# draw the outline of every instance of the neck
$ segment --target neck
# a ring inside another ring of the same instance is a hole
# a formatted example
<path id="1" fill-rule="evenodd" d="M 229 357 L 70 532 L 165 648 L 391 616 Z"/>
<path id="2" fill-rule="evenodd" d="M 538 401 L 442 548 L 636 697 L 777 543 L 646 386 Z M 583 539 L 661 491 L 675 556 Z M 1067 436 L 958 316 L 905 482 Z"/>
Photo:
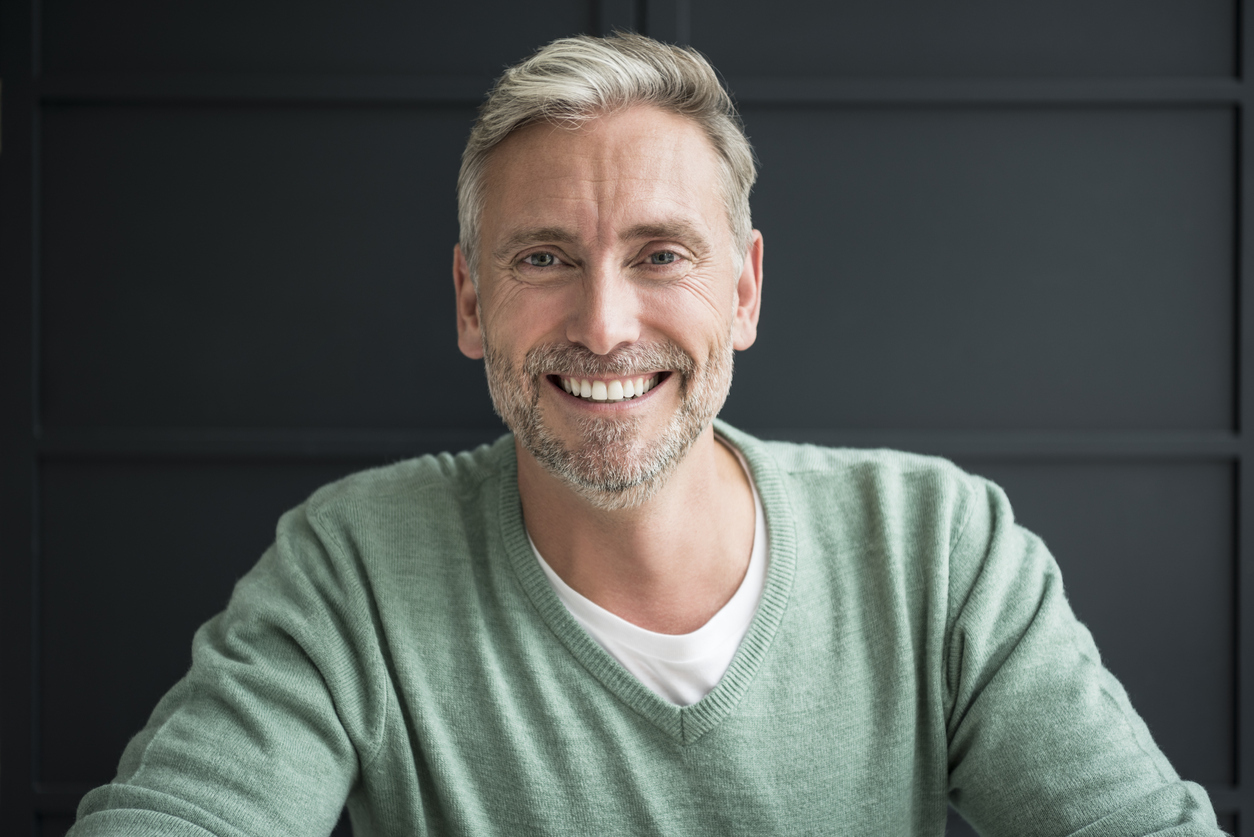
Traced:
<path id="1" fill-rule="evenodd" d="M 648 500 L 633 508 L 608 511 L 593 506 L 539 464 L 525 449 L 517 447 L 519 488 L 527 531 L 550 567 L 574 590 L 607 610 L 645 629 L 672 634 L 688 633 L 704 625 L 736 592 L 747 570 L 753 540 L 754 508 L 751 486 L 735 454 L 717 440 L 708 426 L 669 478 Z"/>

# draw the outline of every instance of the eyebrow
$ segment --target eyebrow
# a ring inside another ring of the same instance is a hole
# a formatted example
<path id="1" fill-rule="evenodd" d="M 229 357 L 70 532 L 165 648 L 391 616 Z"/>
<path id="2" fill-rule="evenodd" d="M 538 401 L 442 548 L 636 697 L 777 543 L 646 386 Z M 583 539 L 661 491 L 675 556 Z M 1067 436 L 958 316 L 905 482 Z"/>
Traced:
<path id="1" fill-rule="evenodd" d="M 705 237 L 690 223 L 680 220 L 655 223 L 639 224 L 629 228 L 620 236 L 620 240 L 657 239 L 669 239 L 690 242 L 698 249 L 708 249 L 709 245 Z M 493 256 L 497 262 L 506 260 L 518 249 L 540 242 L 568 244 L 577 241 L 578 237 L 572 231 L 558 227 L 532 227 L 521 229 L 510 235 L 501 245 L 494 249 Z"/>
<path id="2" fill-rule="evenodd" d="M 517 249 L 539 242 L 570 243 L 576 241 L 576 236 L 571 231 L 555 227 L 536 227 L 521 229 L 512 234 L 498 247 L 492 252 L 496 261 L 504 261 Z"/>
<path id="3" fill-rule="evenodd" d="M 623 240 L 646 239 L 672 239 L 691 243 L 697 250 L 709 249 L 709 244 L 704 236 L 692 225 L 686 221 L 678 220 L 651 224 L 642 224 L 631 227 L 619 238 Z"/>

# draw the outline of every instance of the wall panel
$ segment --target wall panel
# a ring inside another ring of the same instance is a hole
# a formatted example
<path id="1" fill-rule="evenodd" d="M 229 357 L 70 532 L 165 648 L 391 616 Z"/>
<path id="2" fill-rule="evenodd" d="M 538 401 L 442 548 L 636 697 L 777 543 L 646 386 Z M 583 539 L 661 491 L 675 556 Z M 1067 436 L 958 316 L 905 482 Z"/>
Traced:
<path id="1" fill-rule="evenodd" d="M 143 726 L 157 701 L 190 666 L 190 640 L 197 626 L 224 608 L 235 582 L 254 565 L 273 540 L 279 515 L 300 503 L 319 486 L 373 463 L 358 461 L 296 463 L 160 461 L 49 461 L 41 472 L 41 558 L 39 628 L 39 780 L 54 783 L 103 783 L 113 777 L 124 744 Z"/>
<path id="2" fill-rule="evenodd" d="M 992 479 L 1008 492 L 1019 523 L 1042 537 L 1060 565 L 1071 606 L 1093 634 L 1105 664 L 1119 678 L 1160 745 L 1181 774 L 1203 784 L 1222 785 L 1234 782 L 1236 751 L 1235 614 L 1234 471 L 1229 463 L 1077 462 L 974 462 L 964 462 L 970 470 Z"/>
<path id="3" fill-rule="evenodd" d="M 276 518 L 322 483 L 361 466 L 499 434 L 479 365 L 456 352 L 449 280 L 458 157 L 478 100 L 500 68 L 554 37 L 630 24 L 703 49 L 737 90 L 763 167 L 753 209 L 767 242 L 765 304 L 758 346 L 740 355 L 725 418 L 744 428 L 806 441 L 890 444 L 946 454 L 1005 486 L 1023 524 L 1042 535 L 1062 565 L 1070 600 L 1174 764 L 1215 793 L 1223 825 L 1251 834 L 1252 704 L 1235 698 L 1252 680 L 1249 456 L 1251 292 L 1244 288 L 1248 124 L 1251 14 L 1236 0 L 864 1 L 751 3 L 746 0 L 546 0 L 466 4 L 289 2 L 0 1 L 4 95 L 0 260 L 8 293 L 0 376 L 19 396 L 5 401 L 1 522 L 6 564 L 0 833 L 64 834 L 81 791 L 112 776 L 122 747 L 189 662 L 190 638 L 272 540 Z"/>
<path id="4" fill-rule="evenodd" d="M 746 126 L 764 164 L 754 198 L 754 223 L 765 231 L 766 275 L 759 343 L 737 357 L 738 373 L 727 417 L 755 427 L 1116 430 L 1228 430 L 1234 422 L 1234 123 L 1227 108 L 1137 109 L 810 108 L 757 106 L 746 108 Z"/>
<path id="5" fill-rule="evenodd" d="M 587 0 L 545 0 L 522 3 L 421 3 L 388 0 L 366 3 L 344 3 L 331 0 L 306 0 L 298 4 L 276 0 L 195 0 L 173 4 L 156 0 L 127 0 L 105 4 L 81 0 L 47 0 L 42 5 L 42 41 L 44 70 L 48 73 L 266 73 L 418 74 L 430 77 L 464 75 L 492 77 L 543 42 L 592 29 L 595 5 Z"/>
<path id="6" fill-rule="evenodd" d="M 39 817 L 39 824 L 38 837 L 63 837 L 74 823 L 74 817 L 70 815 L 50 815 Z"/>
<path id="7" fill-rule="evenodd" d="M 753 0 L 691 0 L 691 39 L 729 79 L 742 76 L 945 77 L 1091 77 L 1226 76 L 1235 73 L 1235 3 L 1230 0 L 1070 0 L 1011 4 L 989 0 L 934 4 L 917 0 L 829 3 L 787 0 L 771 4 L 769 13 Z"/>
<path id="8" fill-rule="evenodd" d="M 495 427 L 480 367 L 457 352 L 452 307 L 452 246 L 456 238 L 456 165 L 473 115 L 470 108 L 235 108 L 57 107 L 44 113 L 42 405 L 45 426 L 390 427 Z"/>

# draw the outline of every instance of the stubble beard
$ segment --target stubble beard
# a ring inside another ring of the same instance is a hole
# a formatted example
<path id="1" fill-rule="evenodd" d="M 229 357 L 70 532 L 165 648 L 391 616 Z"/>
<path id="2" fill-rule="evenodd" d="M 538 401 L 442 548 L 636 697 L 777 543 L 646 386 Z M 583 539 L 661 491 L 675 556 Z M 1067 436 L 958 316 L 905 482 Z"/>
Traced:
<path id="1" fill-rule="evenodd" d="M 519 371 L 506 355 L 495 352 L 485 337 L 485 368 L 494 409 L 533 458 L 597 509 L 612 511 L 639 506 L 652 497 L 666 482 L 698 438 L 721 409 L 731 386 L 733 352 L 730 336 L 713 347 L 703 367 L 674 343 L 635 344 L 602 357 L 577 344 L 546 344 L 529 350 Z M 658 438 L 644 438 L 639 417 L 581 417 L 575 420 L 576 441 L 568 445 L 544 422 L 538 398 L 549 374 L 582 377 L 631 377 L 659 370 L 670 370 L 680 389 L 680 405 Z"/>

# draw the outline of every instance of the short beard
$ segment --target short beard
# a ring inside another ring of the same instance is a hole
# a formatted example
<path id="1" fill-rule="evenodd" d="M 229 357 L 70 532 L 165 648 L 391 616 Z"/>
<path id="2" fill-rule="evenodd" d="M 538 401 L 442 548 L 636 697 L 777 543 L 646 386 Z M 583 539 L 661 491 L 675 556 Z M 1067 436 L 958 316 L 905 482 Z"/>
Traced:
<path id="1" fill-rule="evenodd" d="M 731 386 L 733 354 L 730 335 L 712 348 L 703 368 L 673 343 L 635 344 L 602 357 L 577 344 L 546 344 L 528 351 L 521 371 L 484 341 L 485 368 L 495 411 L 533 457 L 595 508 L 608 511 L 638 507 L 656 494 L 722 407 Z M 538 401 L 546 375 L 581 377 L 628 377 L 669 369 L 680 387 L 681 404 L 658 439 L 640 438 L 639 418 L 581 418 L 574 427 L 581 440 L 572 450 L 544 423 Z"/>

